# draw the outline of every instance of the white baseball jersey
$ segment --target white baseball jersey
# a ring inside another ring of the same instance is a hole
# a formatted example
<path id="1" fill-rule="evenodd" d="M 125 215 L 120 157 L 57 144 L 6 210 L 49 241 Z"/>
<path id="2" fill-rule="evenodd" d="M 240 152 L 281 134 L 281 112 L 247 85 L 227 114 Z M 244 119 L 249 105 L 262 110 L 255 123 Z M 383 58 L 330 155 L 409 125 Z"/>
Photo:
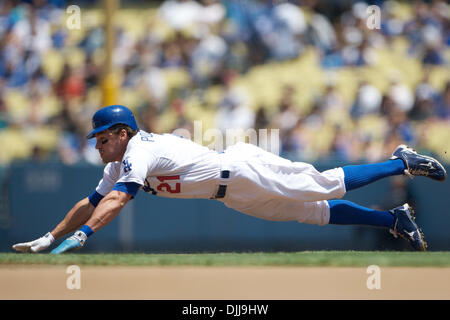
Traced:
<path id="1" fill-rule="evenodd" d="M 103 197 L 112 190 L 115 184 L 131 182 L 139 184 L 144 191 L 159 196 L 175 198 L 196 198 L 215 199 L 220 186 L 227 186 L 224 197 L 216 200 L 222 201 L 227 206 L 243 213 L 269 220 L 285 221 L 296 220 L 300 222 L 323 225 L 329 222 L 329 207 L 325 200 L 342 197 L 345 193 L 344 176 L 341 167 L 320 173 L 312 165 L 301 162 L 294 162 L 277 156 L 251 144 L 241 142 L 228 148 L 224 152 L 220 153 L 181 137 L 170 134 L 152 134 L 141 131 L 129 141 L 122 162 L 113 162 L 106 165 L 103 178 L 95 190 Z M 228 171 L 229 175 L 224 177 L 220 176 L 222 171 Z"/>
<path id="2" fill-rule="evenodd" d="M 113 162 L 106 165 L 104 172 L 104 177 L 97 188 L 97 192 L 104 195 L 110 192 L 117 182 L 131 182 L 138 183 L 144 191 L 160 196 L 175 198 L 211 198 L 220 173 L 219 156 L 216 152 L 182 137 L 170 134 L 155 134 L 147 133 L 141 130 L 129 141 L 127 149 L 121 162 Z"/>

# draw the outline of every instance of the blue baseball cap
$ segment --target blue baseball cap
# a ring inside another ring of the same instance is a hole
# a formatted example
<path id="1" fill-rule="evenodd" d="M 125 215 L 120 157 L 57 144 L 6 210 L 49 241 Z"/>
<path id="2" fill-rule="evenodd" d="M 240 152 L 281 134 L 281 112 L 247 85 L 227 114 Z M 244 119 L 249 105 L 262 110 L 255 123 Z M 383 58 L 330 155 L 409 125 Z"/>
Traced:
<path id="1" fill-rule="evenodd" d="M 93 130 L 87 135 L 87 139 L 90 139 L 94 137 L 96 133 L 104 131 L 117 124 L 123 124 L 128 126 L 134 130 L 138 130 L 138 127 L 132 111 L 126 107 L 122 105 L 111 105 L 98 110 L 94 115 L 92 119 L 92 124 Z"/>

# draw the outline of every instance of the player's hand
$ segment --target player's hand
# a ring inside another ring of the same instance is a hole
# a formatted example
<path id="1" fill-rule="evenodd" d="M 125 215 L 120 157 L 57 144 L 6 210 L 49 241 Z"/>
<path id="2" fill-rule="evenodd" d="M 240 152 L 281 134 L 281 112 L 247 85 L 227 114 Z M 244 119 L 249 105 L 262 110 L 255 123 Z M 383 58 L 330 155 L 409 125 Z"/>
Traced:
<path id="1" fill-rule="evenodd" d="M 43 250 L 50 246 L 54 241 L 55 240 L 53 236 L 52 236 L 50 232 L 49 232 L 42 237 L 33 241 L 22 243 L 18 243 L 13 245 L 12 248 L 17 251 L 22 252 L 28 252 L 35 253 Z"/>
<path id="2" fill-rule="evenodd" d="M 87 238 L 86 234 L 83 232 L 79 230 L 77 230 L 73 235 L 65 240 L 56 248 L 51 251 L 51 254 L 59 254 L 70 251 L 80 249 L 84 244 Z"/>

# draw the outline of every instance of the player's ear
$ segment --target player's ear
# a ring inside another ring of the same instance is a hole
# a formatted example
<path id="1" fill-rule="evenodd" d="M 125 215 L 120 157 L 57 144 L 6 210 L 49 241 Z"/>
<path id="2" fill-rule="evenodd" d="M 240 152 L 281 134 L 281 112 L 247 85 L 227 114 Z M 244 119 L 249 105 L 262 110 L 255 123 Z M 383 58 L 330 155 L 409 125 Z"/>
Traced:
<path id="1" fill-rule="evenodd" d="M 121 129 L 119 133 L 119 137 L 122 138 L 126 139 L 128 136 L 128 134 L 126 130 L 125 129 Z"/>

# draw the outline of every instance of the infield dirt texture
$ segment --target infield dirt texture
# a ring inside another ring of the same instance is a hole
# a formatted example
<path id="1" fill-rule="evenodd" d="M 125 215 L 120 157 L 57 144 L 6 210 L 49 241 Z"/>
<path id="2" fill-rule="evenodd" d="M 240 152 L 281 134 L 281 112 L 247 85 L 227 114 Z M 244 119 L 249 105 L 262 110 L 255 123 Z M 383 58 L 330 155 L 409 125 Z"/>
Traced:
<path id="1" fill-rule="evenodd" d="M 450 252 L 335 252 L 319 251 L 317 252 L 185 254 L 69 254 L 58 256 L 46 254 L 0 254 L 0 299 L 148 299 L 171 300 L 238 300 L 242 299 L 261 300 L 348 299 L 450 299 Z M 80 289 L 68 289 L 67 282 L 73 280 L 74 273 L 69 272 L 68 267 L 73 265 L 79 268 Z M 368 273 L 368 266 L 379 266 L 379 289 L 375 288 L 375 272 Z M 368 281 L 373 288 L 368 289 Z"/>

